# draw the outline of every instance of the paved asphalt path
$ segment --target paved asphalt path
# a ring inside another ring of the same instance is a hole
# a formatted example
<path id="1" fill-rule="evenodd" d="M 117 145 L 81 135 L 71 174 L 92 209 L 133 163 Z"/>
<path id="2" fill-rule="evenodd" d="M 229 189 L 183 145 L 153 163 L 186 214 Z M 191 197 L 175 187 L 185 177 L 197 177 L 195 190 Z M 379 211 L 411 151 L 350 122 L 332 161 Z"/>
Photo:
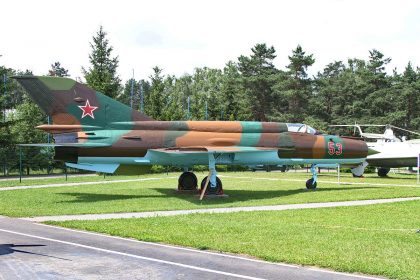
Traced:
<path id="1" fill-rule="evenodd" d="M 285 264 L 277 264 L 230 255 L 139 241 L 43 225 L 24 220 L 0 217 L 0 279 L 120 279 L 251 279 L 374 279 L 379 278 L 341 273 L 314 268 L 297 266 Z"/>

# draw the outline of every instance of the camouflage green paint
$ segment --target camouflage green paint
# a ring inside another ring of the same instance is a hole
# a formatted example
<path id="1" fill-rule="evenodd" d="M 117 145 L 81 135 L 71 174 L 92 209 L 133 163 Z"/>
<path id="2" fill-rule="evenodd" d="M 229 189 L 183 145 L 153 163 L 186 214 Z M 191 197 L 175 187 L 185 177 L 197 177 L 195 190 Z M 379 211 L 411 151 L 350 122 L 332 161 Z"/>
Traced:
<path id="1" fill-rule="evenodd" d="M 76 83 L 76 81 L 72 80 L 72 79 L 60 77 L 56 77 L 55 79 L 51 79 L 50 77 L 38 77 L 39 80 L 44 83 L 44 84 L 49 90 L 54 91 L 62 90 L 67 91 L 72 89 Z"/>
<path id="2" fill-rule="evenodd" d="M 305 133 L 288 132 L 288 124 L 269 122 L 188 121 L 155 121 L 125 105 L 70 79 L 53 77 L 37 77 L 25 76 L 16 78 L 26 89 L 33 100 L 48 114 L 52 116 L 53 124 L 39 126 L 45 131 L 54 133 L 57 144 L 65 144 L 65 147 L 56 147 L 57 155 L 63 158 L 73 158 L 84 157 L 96 159 L 103 156 L 102 162 L 112 162 L 112 158 L 124 158 L 126 163 L 135 158 L 144 157 L 148 151 L 159 149 L 159 154 L 155 158 L 165 160 L 170 164 L 194 163 L 207 158 L 202 151 L 233 154 L 242 153 L 236 156 L 248 161 L 275 162 L 285 162 L 289 159 L 304 159 L 308 162 L 320 161 L 327 162 L 337 162 L 354 158 L 358 160 L 367 156 L 367 147 L 365 143 L 329 135 L 325 136 L 318 136 Z M 180 152 L 183 148 L 201 152 L 195 154 Z M 329 142 L 333 142 L 334 152 L 329 154 Z M 175 149 L 180 151 L 176 154 L 167 154 Z M 151 162 L 145 160 L 137 162 Z M 174 162 L 175 157 L 178 162 Z"/>
<path id="3" fill-rule="evenodd" d="M 256 146 L 259 141 L 261 137 L 262 128 L 262 124 L 258 122 L 254 122 L 242 121 L 240 123 L 242 127 L 242 133 L 240 141 L 239 146 L 247 146 L 252 147 Z"/>

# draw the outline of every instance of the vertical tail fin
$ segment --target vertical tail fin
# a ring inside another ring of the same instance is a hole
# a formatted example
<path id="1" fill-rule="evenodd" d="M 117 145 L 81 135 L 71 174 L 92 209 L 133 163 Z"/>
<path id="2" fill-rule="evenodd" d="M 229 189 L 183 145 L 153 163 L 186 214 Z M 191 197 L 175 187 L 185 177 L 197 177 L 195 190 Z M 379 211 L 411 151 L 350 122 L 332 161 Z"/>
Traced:
<path id="1" fill-rule="evenodd" d="M 35 103 L 48 115 L 52 118 L 53 124 L 66 125 L 75 125 L 79 124 L 106 127 L 108 123 L 113 122 L 142 121 L 149 121 L 154 120 L 149 117 L 113 99 L 69 78 L 55 77 L 19 76 L 14 77 L 25 89 Z"/>

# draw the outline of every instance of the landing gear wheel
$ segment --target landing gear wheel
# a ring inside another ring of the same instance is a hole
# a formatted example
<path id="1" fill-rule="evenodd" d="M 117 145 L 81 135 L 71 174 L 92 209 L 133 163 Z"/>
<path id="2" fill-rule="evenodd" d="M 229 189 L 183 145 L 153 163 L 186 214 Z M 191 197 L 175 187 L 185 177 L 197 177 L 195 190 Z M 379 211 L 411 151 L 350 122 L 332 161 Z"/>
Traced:
<path id="1" fill-rule="evenodd" d="M 380 167 L 382 168 L 378 168 L 378 172 L 377 170 L 378 176 L 382 177 L 386 177 L 390 170 L 389 168 L 384 168 Z"/>
<path id="2" fill-rule="evenodd" d="M 195 174 L 191 172 L 185 172 L 181 174 L 178 180 L 178 190 L 183 191 L 188 191 L 197 190 L 197 182 L 198 182 L 197 178 Z"/>
<path id="3" fill-rule="evenodd" d="M 209 182 L 206 190 L 205 195 L 222 195 L 223 193 L 222 183 L 218 176 L 217 178 L 216 176 L 216 187 L 211 187 Z M 201 185 L 201 191 L 204 189 L 207 179 L 208 176 L 207 176 L 202 180 Z"/>
<path id="4" fill-rule="evenodd" d="M 316 189 L 317 185 L 317 183 L 316 181 L 315 183 L 313 178 L 309 179 L 306 182 L 306 188 L 309 189 Z"/>

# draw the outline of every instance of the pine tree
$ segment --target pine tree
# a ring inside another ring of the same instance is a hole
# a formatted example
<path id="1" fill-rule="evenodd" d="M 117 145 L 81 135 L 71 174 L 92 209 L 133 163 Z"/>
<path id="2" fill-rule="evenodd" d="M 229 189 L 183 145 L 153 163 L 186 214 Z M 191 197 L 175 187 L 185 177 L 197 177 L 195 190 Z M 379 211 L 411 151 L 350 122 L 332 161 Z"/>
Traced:
<path id="1" fill-rule="evenodd" d="M 289 122 L 302 122 L 308 113 L 307 110 L 309 101 L 312 96 L 311 80 L 307 76 L 307 68 L 312 65 L 315 61 L 312 54 L 307 56 L 299 44 L 292 52 L 292 56 L 289 56 L 290 63 L 287 67 L 287 71 L 279 74 L 277 80 L 276 84 L 273 88 L 275 91 L 276 97 L 275 99 L 283 103 L 287 99 L 287 117 Z M 280 107 L 281 112 L 278 112 L 279 108 L 275 108 L 275 112 L 277 109 L 277 115 L 284 115 L 284 105 Z"/>
<path id="2" fill-rule="evenodd" d="M 86 80 L 87 84 L 96 90 L 101 92 L 113 98 L 117 96 L 120 90 L 120 83 L 121 81 L 117 73 L 118 62 L 118 57 L 112 57 L 111 54 L 113 50 L 113 47 L 109 45 L 109 42 L 107 38 L 107 34 L 101 25 L 99 30 L 93 38 L 93 43 L 89 43 L 92 51 L 89 55 L 89 60 L 91 64 L 88 70 L 82 67 L 82 71 Z"/>
<path id="3" fill-rule="evenodd" d="M 223 111 L 224 119 L 233 120 L 246 120 L 251 117 L 251 113 L 249 104 L 247 104 L 247 99 L 243 95 L 244 89 L 241 80 L 241 76 L 239 72 L 238 67 L 234 62 L 229 61 L 224 68 L 223 73 L 221 89 L 221 99 Z"/>
<path id="4" fill-rule="evenodd" d="M 370 116 L 378 123 L 387 123 L 389 120 L 388 115 L 396 110 L 396 105 L 393 101 L 395 93 L 391 89 L 391 79 L 387 75 L 385 71 L 385 66 L 392 60 L 389 58 L 385 58 L 382 53 L 374 49 L 375 50 L 369 51 L 369 60 L 366 66 L 366 70 L 361 78 L 365 80 L 367 84 L 366 98 L 365 100 L 370 110 Z"/>
<path id="5" fill-rule="evenodd" d="M 154 73 L 150 76 L 151 82 L 150 90 L 149 94 L 145 97 L 145 114 L 159 121 L 162 117 L 162 113 L 164 101 L 164 89 L 165 91 L 164 77 L 162 74 L 162 69 L 157 66 L 153 68 Z"/>
<path id="6" fill-rule="evenodd" d="M 49 76 L 62 77 L 69 77 L 68 70 L 61 66 L 60 62 L 56 62 L 52 64 L 51 63 L 51 68 L 49 71 Z"/>
<path id="7" fill-rule="evenodd" d="M 250 57 L 242 56 L 238 58 L 239 63 L 238 64 L 239 70 L 242 75 L 244 88 L 246 89 L 246 96 L 255 120 L 262 121 L 267 121 L 268 116 L 272 108 L 271 103 L 273 99 L 273 92 L 272 87 L 275 81 L 274 79 L 275 75 L 278 71 L 274 66 L 273 61 L 276 56 L 274 47 L 269 47 L 265 44 L 257 44 L 251 49 L 252 53 Z"/>

